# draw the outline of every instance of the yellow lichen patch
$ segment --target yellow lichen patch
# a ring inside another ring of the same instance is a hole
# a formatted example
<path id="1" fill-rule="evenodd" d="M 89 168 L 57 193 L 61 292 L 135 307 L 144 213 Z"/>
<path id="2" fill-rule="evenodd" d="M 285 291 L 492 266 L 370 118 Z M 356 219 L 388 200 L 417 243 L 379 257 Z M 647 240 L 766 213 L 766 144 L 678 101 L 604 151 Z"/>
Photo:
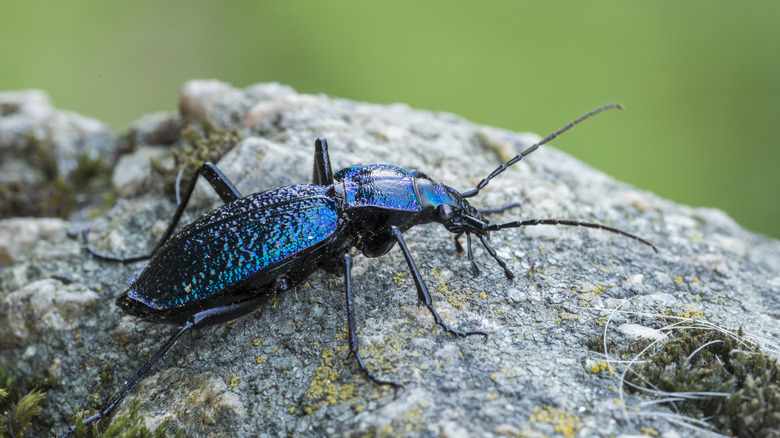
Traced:
<path id="1" fill-rule="evenodd" d="M 569 438 L 574 437 L 576 433 L 582 427 L 578 417 L 570 414 L 559 408 L 554 408 L 548 405 L 545 408 L 535 407 L 528 420 L 534 423 L 538 423 L 542 422 L 551 424 L 556 432 L 561 433 L 564 437 Z"/>
<path id="2" fill-rule="evenodd" d="M 702 312 L 692 305 L 686 304 L 679 307 L 675 309 L 670 308 L 666 308 L 661 314 L 669 316 L 673 316 L 682 318 L 697 319 L 706 319 L 706 316 Z"/>
<path id="3" fill-rule="evenodd" d="M 640 430 L 641 430 L 642 434 L 643 434 L 647 436 L 659 436 L 659 432 L 655 429 L 650 427 L 642 426 Z"/>
<path id="4" fill-rule="evenodd" d="M 259 346 L 263 341 L 264 343 L 264 339 L 256 338 L 252 341 L 253 346 Z"/>
<path id="5" fill-rule="evenodd" d="M 235 387 L 238 386 L 238 382 L 240 378 L 241 377 L 234 373 L 229 383 L 230 388 L 231 387 Z"/>
<path id="6" fill-rule="evenodd" d="M 420 406 L 416 405 L 414 408 L 408 411 L 403 413 L 403 428 L 404 434 L 410 434 L 415 431 L 420 431 L 424 430 L 429 422 L 429 419 L 423 414 Z"/>
<path id="7" fill-rule="evenodd" d="M 564 311 L 563 310 L 560 314 L 558 321 L 560 323 L 564 321 L 578 321 L 579 317 L 578 315 Z"/>
<path id="8" fill-rule="evenodd" d="M 598 294 L 602 291 L 606 289 L 606 287 L 602 285 L 583 284 L 578 287 L 574 288 L 574 291 L 577 295 L 579 302 L 578 304 L 583 307 L 588 307 L 590 302 L 598 298 Z"/>
<path id="9" fill-rule="evenodd" d="M 605 361 L 603 360 L 599 360 L 596 364 L 591 367 L 590 370 L 593 374 L 597 374 L 604 371 L 608 371 L 609 374 L 612 374 L 614 372 L 614 368 Z"/>
<path id="10" fill-rule="evenodd" d="M 601 327 L 605 326 L 608 323 L 609 319 L 607 316 L 600 316 L 596 321 L 597 324 Z"/>
<path id="11" fill-rule="evenodd" d="M 353 384 L 341 383 L 339 375 L 333 362 L 336 352 L 349 348 L 345 346 L 337 347 L 335 351 L 327 347 L 322 351 L 321 358 L 321 365 L 315 370 L 306 396 L 307 400 L 307 405 L 303 410 L 308 414 L 310 414 L 320 407 L 326 404 L 333 404 L 355 397 L 355 388 Z"/>
<path id="12" fill-rule="evenodd" d="M 703 234 L 698 230 L 694 229 L 690 229 L 689 231 L 685 233 L 692 243 L 697 244 L 702 244 L 707 242 L 704 238 Z"/>
<path id="13" fill-rule="evenodd" d="M 674 283 L 679 284 L 683 284 L 683 280 L 681 276 L 675 276 L 673 279 Z"/>

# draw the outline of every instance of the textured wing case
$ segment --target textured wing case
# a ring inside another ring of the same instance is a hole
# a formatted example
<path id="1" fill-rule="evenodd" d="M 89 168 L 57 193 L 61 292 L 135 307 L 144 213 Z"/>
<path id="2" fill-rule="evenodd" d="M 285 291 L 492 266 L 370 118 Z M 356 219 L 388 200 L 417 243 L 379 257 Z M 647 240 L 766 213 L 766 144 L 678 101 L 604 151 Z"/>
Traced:
<path id="1" fill-rule="evenodd" d="M 270 275 L 275 266 L 284 266 L 301 251 L 328 240 L 338 229 L 338 214 L 336 202 L 324 194 L 328 187 L 311 185 L 300 185 L 280 188 L 247 196 L 213 211 L 186 227 L 169 241 L 150 261 L 127 292 L 128 297 L 141 302 L 155 309 L 168 309 L 190 305 L 259 281 L 258 275 Z"/>

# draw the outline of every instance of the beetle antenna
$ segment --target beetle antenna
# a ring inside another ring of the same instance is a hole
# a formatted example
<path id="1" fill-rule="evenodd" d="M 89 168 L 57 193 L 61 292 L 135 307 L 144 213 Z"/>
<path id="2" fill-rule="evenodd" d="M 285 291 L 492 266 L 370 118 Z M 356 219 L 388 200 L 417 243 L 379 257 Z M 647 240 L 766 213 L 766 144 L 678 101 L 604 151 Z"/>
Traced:
<path id="1" fill-rule="evenodd" d="M 546 137 L 542 140 L 527 149 L 507 162 L 501 165 L 479 183 L 475 188 L 462 192 L 461 195 L 464 199 L 476 196 L 493 178 L 500 174 L 512 165 L 518 162 L 541 146 L 551 141 L 560 135 L 586 119 L 605 110 L 614 108 L 623 109 L 622 105 L 615 103 L 609 103 L 593 110 L 583 115 Z"/>
<path id="2" fill-rule="evenodd" d="M 583 227 L 602 230 L 618 234 L 635 240 L 650 247 L 657 253 L 659 252 L 656 246 L 650 242 L 633 234 L 621 230 L 616 228 L 600 224 L 573 220 L 547 219 L 529 219 L 531 220 L 518 221 L 496 224 L 486 224 L 485 231 L 497 231 L 508 228 L 517 228 L 529 226 L 544 225 L 559 225 Z"/>

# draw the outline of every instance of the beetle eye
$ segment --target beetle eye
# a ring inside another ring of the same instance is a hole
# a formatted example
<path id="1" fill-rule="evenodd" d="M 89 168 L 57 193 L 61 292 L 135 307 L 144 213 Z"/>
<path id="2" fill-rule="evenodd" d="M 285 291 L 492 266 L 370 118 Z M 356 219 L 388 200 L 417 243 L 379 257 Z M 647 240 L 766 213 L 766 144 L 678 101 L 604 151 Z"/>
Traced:
<path id="1" fill-rule="evenodd" d="M 417 170 L 412 170 L 408 172 L 410 173 L 410 175 L 415 178 L 428 179 L 430 178 L 425 174 Z"/>
<path id="2" fill-rule="evenodd" d="M 451 205 L 447 204 L 440 204 L 436 209 L 436 213 L 440 220 L 443 222 L 449 221 L 453 216 L 453 209 Z"/>

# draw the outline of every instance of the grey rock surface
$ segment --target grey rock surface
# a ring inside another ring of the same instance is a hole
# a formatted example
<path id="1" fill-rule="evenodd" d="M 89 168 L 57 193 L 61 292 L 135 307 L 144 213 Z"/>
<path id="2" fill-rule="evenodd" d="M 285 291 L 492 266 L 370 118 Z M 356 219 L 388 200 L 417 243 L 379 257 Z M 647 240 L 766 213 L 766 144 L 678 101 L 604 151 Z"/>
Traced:
<path id="1" fill-rule="evenodd" d="M 0 92 L 0 151 L 4 158 L 0 164 L 5 179 L 21 174 L 18 178 L 31 177 L 34 173 L 27 171 L 27 165 L 21 164 L 29 160 L 29 152 L 25 153 L 25 145 L 29 136 L 33 136 L 42 141 L 49 141 L 50 152 L 61 176 L 66 177 L 76 170 L 80 159 L 96 160 L 102 155 L 106 155 L 113 146 L 113 134 L 107 124 L 85 116 L 55 108 L 47 94 L 39 90 Z"/>
<path id="2" fill-rule="evenodd" d="M 54 107 L 47 94 L 39 90 L 0 92 L 0 218 L 23 216 L 48 216 L 67 217 L 77 206 L 82 207 L 88 197 L 89 189 L 84 180 L 98 172 L 112 162 L 116 153 L 114 135 L 108 125 L 95 119 Z"/>
<path id="3" fill-rule="evenodd" d="M 489 217 L 493 221 L 538 218 L 576 219 L 606 224 L 644 237 L 659 246 L 659 254 L 633 240 L 603 231 L 569 227 L 538 226 L 493 233 L 491 243 L 517 277 L 512 283 L 481 246 L 474 251 L 482 275 L 473 277 L 465 256 L 456 256 L 451 234 L 440 226 L 425 224 L 404 234 L 442 317 L 453 327 L 490 333 L 486 343 L 480 337 L 458 338 L 443 334 L 424 307 L 417 307 L 415 287 L 398 248 L 378 260 L 356 255 L 353 273 L 360 340 L 364 358 L 376 375 L 405 385 L 399 393 L 368 383 L 348 353 L 343 278 L 320 272 L 281 299 L 238 320 L 187 334 L 130 395 L 119 411 L 137 400 L 149 426 L 168 419 L 187 436 L 630 436 L 651 428 L 666 436 L 708 435 L 666 420 L 669 408 L 641 404 L 647 397 L 620 392 L 620 362 L 609 362 L 618 372 L 600 366 L 608 357 L 586 345 L 607 331 L 608 338 L 663 337 L 652 321 L 659 314 L 693 317 L 743 331 L 766 351 L 777 356 L 780 336 L 780 242 L 746 231 L 719 210 L 685 207 L 619 182 L 546 145 L 492 181 L 472 203 L 484 209 L 519 201 L 523 207 Z M 0 220 L 0 252 L 6 260 L 0 264 L 0 362 L 20 375 L 54 375 L 59 385 L 49 391 L 47 411 L 34 427 L 38 434 L 63 432 L 76 406 L 91 407 L 94 399 L 107 400 L 172 333 L 174 328 L 125 316 L 113 303 L 140 264 L 122 265 L 98 261 L 82 251 L 78 231 L 90 226 L 93 246 L 102 253 L 129 256 L 147 252 L 161 235 L 176 205 L 172 197 L 140 183 L 116 187 L 123 194 L 107 212 L 87 221 L 83 212 L 54 225 L 44 219 L 29 220 L 23 233 L 17 219 Z M 459 190 L 466 190 L 536 138 L 474 124 L 451 114 L 414 110 L 405 105 L 374 105 L 315 95 L 303 95 L 279 84 L 259 84 L 241 90 L 216 81 L 191 81 L 182 88 L 180 123 L 209 118 L 224 128 L 237 128 L 243 140 L 217 163 L 243 194 L 311 181 L 314 139 L 327 137 L 334 169 L 360 164 L 385 163 L 418 170 Z M 217 195 L 203 182 L 183 223 L 220 204 Z M 134 128 L 136 144 L 178 123 L 162 115 Z M 116 169 L 123 181 L 139 181 L 138 175 L 152 175 L 138 158 L 133 167 Z M 109 363 L 113 383 L 102 385 L 99 378 Z M 578 114 L 561 114 L 561 126 Z M 597 117 L 621 117 L 616 111 Z"/>

